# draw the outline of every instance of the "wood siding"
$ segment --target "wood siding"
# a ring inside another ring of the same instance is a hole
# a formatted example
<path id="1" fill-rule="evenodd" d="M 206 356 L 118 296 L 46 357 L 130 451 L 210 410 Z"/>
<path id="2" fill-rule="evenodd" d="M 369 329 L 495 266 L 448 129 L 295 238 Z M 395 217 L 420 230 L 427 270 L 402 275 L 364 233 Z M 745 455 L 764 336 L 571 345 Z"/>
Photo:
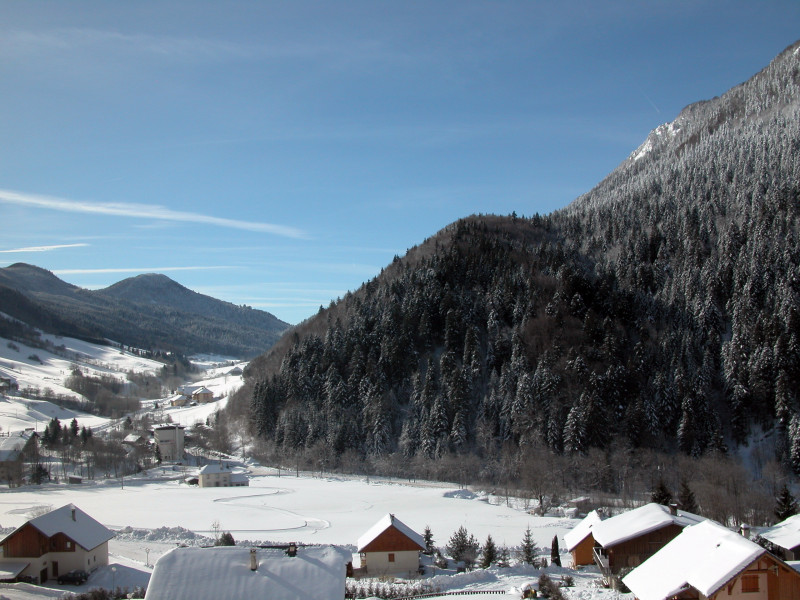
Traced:
<path id="1" fill-rule="evenodd" d="M 400 531 L 395 526 L 390 526 L 362 549 L 361 552 L 388 552 L 411 551 L 420 551 L 424 549 L 415 542 Z"/>
<path id="2" fill-rule="evenodd" d="M 586 538 L 579 543 L 571 552 L 573 561 L 573 567 L 589 565 L 594 565 L 594 560 L 593 549 L 595 544 L 593 536 L 590 533 Z"/>
<path id="3" fill-rule="evenodd" d="M 730 580 L 715 594 L 710 597 L 713 600 L 800 600 L 800 574 L 781 561 L 766 553 L 765 553 Z M 757 577 L 759 582 L 759 590 L 747 592 L 742 591 L 742 580 L 744 576 Z"/>
<path id="4" fill-rule="evenodd" d="M 6 558 L 21 558 L 40 557 L 49 551 L 49 540 L 37 529 L 31 525 L 26 524 L 7 539 L 3 545 L 3 556 Z"/>
<path id="5" fill-rule="evenodd" d="M 638 566 L 673 539 L 684 529 L 676 524 L 670 524 L 662 528 L 639 536 L 604 549 L 609 558 L 609 566 L 612 572 L 617 573 L 620 569 Z"/>

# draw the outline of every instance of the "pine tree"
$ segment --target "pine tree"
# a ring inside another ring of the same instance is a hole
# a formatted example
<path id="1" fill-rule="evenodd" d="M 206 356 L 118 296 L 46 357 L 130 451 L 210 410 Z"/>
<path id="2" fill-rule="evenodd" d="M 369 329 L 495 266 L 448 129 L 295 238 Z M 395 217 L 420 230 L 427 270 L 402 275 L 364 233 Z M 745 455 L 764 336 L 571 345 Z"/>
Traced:
<path id="1" fill-rule="evenodd" d="M 783 521 L 792 516 L 797 514 L 800 510 L 797 501 L 791 493 L 787 485 L 784 483 L 776 500 L 776 505 L 774 513 L 779 522 Z"/>
<path id="2" fill-rule="evenodd" d="M 486 569 L 496 563 L 497 559 L 497 548 L 490 534 L 489 534 L 481 550 L 481 557 L 480 568 Z"/>
<path id="3" fill-rule="evenodd" d="M 651 494 L 651 502 L 663 505 L 668 507 L 672 502 L 672 495 L 666 486 L 664 479 L 660 477 L 656 485 Z"/>
<path id="4" fill-rule="evenodd" d="M 694 514 L 699 514 L 699 508 L 697 504 L 695 496 L 685 479 L 682 479 L 680 485 L 680 489 L 678 497 L 678 504 L 681 510 Z"/>
<path id="5" fill-rule="evenodd" d="M 558 539 L 557 535 L 555 535 L 552 540 L 551 545 L 551 563 L 555 565 L 560 567 L 561 565 L 559 546 Z"/>
<path id="6" fill-rule="evenodd" d="M 536 560 L 536 547 L 532 537 L 530 526 L 528 526 L 525 533 L 522 541 L 520 553 L 522 562 L 530 565 L 534 565 Z"/>

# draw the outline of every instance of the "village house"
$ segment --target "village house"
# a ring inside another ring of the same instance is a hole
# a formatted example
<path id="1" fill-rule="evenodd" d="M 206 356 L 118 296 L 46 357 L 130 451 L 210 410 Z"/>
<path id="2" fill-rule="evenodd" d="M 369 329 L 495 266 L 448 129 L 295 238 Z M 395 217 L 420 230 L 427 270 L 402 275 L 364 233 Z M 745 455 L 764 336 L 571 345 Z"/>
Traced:
<path id="1" fill-rule="evenodd" d="M 425 549 L 425 543 L 423 537 L 404 524 L 392 514 L 387 514 L 363 535 L 358 539 L 357 544 L 360 560 L 360 571 L 368 576 L 389 575 L 410 575 L 418 572 L 419 566 L 419 553 Z"/>
<path id="2" fill-rule="evenodd" d="M 800 600 L 800 574 L 784 562 L 750 540 L 712 521 L 705 522 L 686 527 L 679 535 L 641 565 L 623 578 L 623 582 L 639 600 Z"/>
<path id="3" fill-rule="evenodd" d="M 344 600 L 346 571 L 349 554 L 335 546 L 291 546 L 287 548 L 250 548 L 237 546 L 201 548 L 197 547 L 175 548 L 163 555 L 156 563 L 145 594 L 145 600 L 195 600 L 199 598 L 268 598 L 272 600 Z"/>
<path id="4" fill-rule="evenodd" d="M 759 536 L 772 544 L 775 549 L 775 553 L 784 560 L 793 561 L 800 560 L 800 515 L 794 515 L 771 527 L 761 530 Z"/>
<path id="5" fill-rule="evenodd" d="M 157 444 L 161 457 L 162 461 L 178 461 L 183 458 L 184 448 L 184 428 L 182 425 L 169 424 L 155 427 L 153 431 L 155 443 Z"/>
<path id="6" fill-rule="evenodd" d="M 60 508 L 30 520 L 0 540 L 3 555 L 0 559 L 0 580 L 11 580 L 21 577 L 30 577 L 41 583 L 75 569 L 91 571 L 108 563 L 108 542 L 115 534 L 71 503 Z"/>
<path id="7" fill-rule="evenodd" d="M 705 519 L 697 515 L 678 510 L 675 505 L 669 506 L 651 503 L 596 523 L 592 527 L 592 535 L 595 541 L 594 555 L 596 563 L 605 577 L 609 579 L 622 569 L 637 567 L 673 539 L 687 526 L 699 523 Z"/>
<path id="8" fill-rule="evenodd" d="M 36 443 L 35 436 L 32 431 L 23 431 L 0 436 L 0 481 L 7 482 L 10 488 L 22 484 L 23 476 L 24 464 L 26 457 L 32 450 L 34 444 Z"/>
<path id="9" fill-rule="evenodd" d="M 213 401 L 213 392 L 205 386 L 202 386 L 197 389 L 193 391 L 191 395 L 192 401 L 202 404 L 207 403 Z"/>
<path id="10" fill-rule="evenodd" d="M 219 463 L 213 463 L 203 466 L 198 473 L 198 481 L 199 487 L 232 487 L 249 486 L 249 481 L 247 475 L 241 472 L 234 472 L 229 464 L 220 461 Z"/>
<path id="11" fill-rule="evenodd" d="M 594 550 L 595 542 L 592 532 L 593 526 L 602 521 L 601 515 L 594 509 L 570 531 L 563 535 L 567 550 L 572 554 L 572 564 L 573 568 L 594 564 Z"/>

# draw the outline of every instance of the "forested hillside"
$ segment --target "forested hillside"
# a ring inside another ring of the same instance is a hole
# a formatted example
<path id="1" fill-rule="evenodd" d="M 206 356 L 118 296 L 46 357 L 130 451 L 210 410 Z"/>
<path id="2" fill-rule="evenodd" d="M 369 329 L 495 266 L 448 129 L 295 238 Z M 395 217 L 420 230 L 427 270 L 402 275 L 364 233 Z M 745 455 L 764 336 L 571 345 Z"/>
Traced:
<path id="1" fill-rule="evenodd" d="M 472 216 L 455 223 L 389 265 L 379 276 L 318 314 L 252 364 L 239 403 L 249 402 L 256 433 L 280 450 L 319 447 L 328 455 L 440 457 L 448 453 L 488 457 L 510 447 L 570 454 L 620 444 L 699 456 L 745 444 L 753 431 L 766 432 L 780 461 L 800 472 L 800 424 L 796 394 L 800 380 L 800 249 L 797 230 L 800 213 L 800 44 L 794 44 L 749 81 L 718 98 L 687 107 L 674 122 L 661 127 L 601 184 L 565 209 L 549 216 Z"/>

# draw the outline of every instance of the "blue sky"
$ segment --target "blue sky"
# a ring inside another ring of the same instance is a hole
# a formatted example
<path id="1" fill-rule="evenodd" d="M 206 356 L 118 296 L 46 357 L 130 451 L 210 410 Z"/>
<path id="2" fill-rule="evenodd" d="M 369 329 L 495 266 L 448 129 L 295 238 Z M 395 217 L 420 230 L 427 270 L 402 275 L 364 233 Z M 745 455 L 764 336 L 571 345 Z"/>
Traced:
<path id="1" fill-rule="evenodd" d="M 549 213 L 589 190 L 642 143 L 651 129 L 674 119 L 686 104 L 713 97 L 752 76 L 800 35 L 800 2 L 646 1 L 632 2 L 437 1 L 245 2 L 160 1 L 148 2 L 0 2 L 0 267 L 21 261 L 47 268 L 69 283 L 95 289 L 143 272 L 162 272 L 195 291 L 269 311 L 289 323 L 299 322 L 380 272 L 391 260 L 455 220 L 474 213 Z"/>

